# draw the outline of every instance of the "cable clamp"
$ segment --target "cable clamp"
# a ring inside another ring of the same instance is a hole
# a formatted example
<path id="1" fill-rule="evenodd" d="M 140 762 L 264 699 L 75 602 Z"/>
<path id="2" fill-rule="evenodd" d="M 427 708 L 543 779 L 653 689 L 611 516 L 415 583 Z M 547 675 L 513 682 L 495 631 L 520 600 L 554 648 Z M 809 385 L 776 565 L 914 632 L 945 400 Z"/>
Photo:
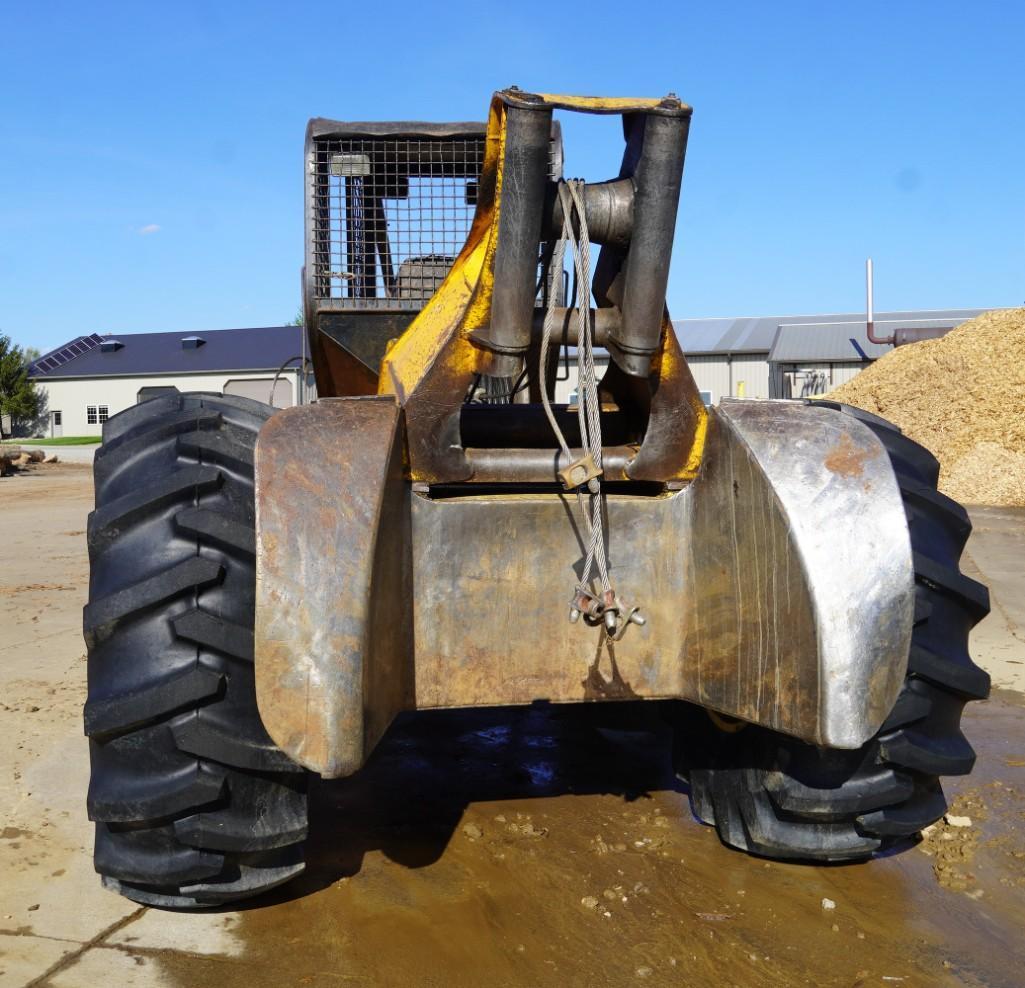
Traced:
<path id="1" fill-rule="evenodd" d="M 590 487 L 592 481 L 602 476 L 603 470 L 595 463 L 593 455 L 589 452 L 568 464 L 564 469 L 557 471 L 565 490 L 570 491 L 586 485 Z"/>

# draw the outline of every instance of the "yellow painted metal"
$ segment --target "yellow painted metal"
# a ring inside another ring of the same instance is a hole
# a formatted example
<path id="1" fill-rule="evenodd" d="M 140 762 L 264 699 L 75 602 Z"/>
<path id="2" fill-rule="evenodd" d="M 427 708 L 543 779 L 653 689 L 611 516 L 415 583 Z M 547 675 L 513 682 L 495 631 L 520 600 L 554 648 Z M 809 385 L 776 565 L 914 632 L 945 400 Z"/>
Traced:
<path id="1" fill-rule="evenodd" d="M 647 111 L 657 109 L 665 104 L 665 98 L 600 97 L 557 94 L 537 94 L 546 104 L 556 109 L 565 109 L 580 112 L 600 114 L 618 114 Z M 680 102 L 679 110 L 690 112 L 692 108 Z"/>
<path id="2" fill-rule="evenodd" d="M 700 409 L 695 408 L 696 416 L 696 431 L 693 443 L 685 464 L 677 479 L 684 480 L 692 480 L 697 476 L 704 454 L 708 436 L 709 418 L 707 410 L 702 401 Z"/>
<path id="3" fill-rule="evenodd" d="M 446 414 L 456 411 L 475 374 L 486 373 L 492 356 L 469 338 L 472 331 L 490 323 L 499 222 L 501 214 L 507 114 L 506 94 L 495 93 L 489 109 L 483 169 L 479 182 L 476 212 L 465 245 L 435 295 L 385 355 L 380 371 L 377 394 L 395 396 L 406 415 L 409 479 L 426 483 L 467 479 L 468 475 L 443 475 L 428 466 L 417 450 L 438 437 Z M 655 362 L 659 381 L 686 378 L 688 399 L 696 421 L 695 440 L 667 473 L 664 480 L 689 481 L 695 476 L 701 461 L 708 418 L 666 315 L 662 349 Z M 555 109 L 592 113 L 618 114 L 653 110 L 666 104 L 663 99 L 612 98 L 533 94 Z"/>
<path id="4" fill-rule="evenodd" d="M 656 368 L 660 382 L 672 378 L 684 377 L 689 385 L 686 389 L 687 401 L 694 417 L 694 433 L 691 445 L 682 464 L 670 479 L 676 481 L 691 481 L 696 477 L 701 465 L 707 440 L 709 421 L 708 411 L 695 384 L 684 354 L 678 342 L 667 311 L 663 317 L 662 349 L 658 356 Z M 655 402 L 657 402 L 657 388 Z"/>

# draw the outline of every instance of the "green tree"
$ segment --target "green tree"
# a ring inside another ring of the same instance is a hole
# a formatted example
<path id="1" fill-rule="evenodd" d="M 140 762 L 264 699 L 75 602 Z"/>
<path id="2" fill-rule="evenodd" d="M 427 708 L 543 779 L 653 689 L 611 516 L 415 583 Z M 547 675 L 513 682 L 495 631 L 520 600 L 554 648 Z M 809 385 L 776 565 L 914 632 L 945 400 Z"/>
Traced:
<path id="1" fill-rule="evenodd" d="M 300 305 L 294 318 L 284 325 L 302 327 L 304 324 L 304 318 L 303 307 Z"/>
<path id="2" fill-rule="evenodd" d="M 40 403 L 40 395 L 33 381 L 28 376 L 28 363 L 22 350 L 12 342 L 8 336 L 0 335 L 0 414 L 10 415 L 13 421 L 29 422 L 35 419 L 39 413 Z"/>

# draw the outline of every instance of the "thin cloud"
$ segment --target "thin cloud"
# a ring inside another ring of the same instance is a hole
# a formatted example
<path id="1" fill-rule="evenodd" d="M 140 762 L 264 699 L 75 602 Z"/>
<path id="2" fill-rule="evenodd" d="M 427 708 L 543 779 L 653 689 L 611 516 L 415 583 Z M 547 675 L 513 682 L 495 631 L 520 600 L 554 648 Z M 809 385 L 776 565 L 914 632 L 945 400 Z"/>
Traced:
<path id="1" fill-rule="evenodd" d="M 145 236 L 154 234 L 160 231 L 161 227 L 157 224 L 148 224 L 138 229 L 137 233 L 140 235 Z"/>

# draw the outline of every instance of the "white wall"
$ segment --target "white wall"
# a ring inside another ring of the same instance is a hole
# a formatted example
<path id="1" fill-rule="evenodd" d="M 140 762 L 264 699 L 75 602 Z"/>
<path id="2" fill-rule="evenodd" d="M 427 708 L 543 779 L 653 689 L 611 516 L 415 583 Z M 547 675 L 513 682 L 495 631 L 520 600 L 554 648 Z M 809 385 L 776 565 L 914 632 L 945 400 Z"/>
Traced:
<path id="1" fill-rule="evenodd" d="M 699 390 L 710 392 L 713 404 L 725 397 L 769 398 L 769 370 L 766 355 L 760 354 L 687 355 L 687 360 Z"/>
<path id="2" fill-rule="evenodd" d="M 836 363 L 832 364 L 831 387 L 835 388 L 847 382 L 855 377 L 870 364 L 862 362 L 852 363 Z"/>
<path id="3" fill-rule="evenodd" d="M 567 403 L 571 395 L 577 391 L 578 384 L 577 363 L 576 352 L 571 352 L 570 356 L 568 380 L 556 382 L 555 391 L 555 403 Z M 608 363 L 607 353 L 596 354 L 595 358 L 596 376 L 599 381 L 606 371 Z M 558 375 L 561 377 L 565 373 L 561 353 L 560 354 Z"/>
<path id="4" fill-rule="evenodd" d="M 109 418 L 136 404 L 139 390 L 144 387 L 176 387 L 181 391 L 211 391 L 221 393 L 227 381 L 248 380 L 267 380 L 267 398 L 274 374 L 266 372 L 246 373 L 224 372 L 215 374 L 202 374 L 175 376 L 148 376 L 36 379 L 37 387 L 46 396 L 48 412 L 61 411 L 63 436 L 101 435 L 103 424 L 88 424 L 86 408 L 90 405 L 107 405 Z M 282 374 L 275 392 L 276 405 L 283 407 L 294 404 L 297 371 L 289 370 Z M 287 386 L 282 396 L 282 383 Z"/>
<path id="5" fill-rule="evenodd" d="M 769 367 L 765 354 L 736 354 L 729 360 L 725 354 L 687 356 L 687 360 L 699 391 L 710 392 L 712 403 L 717 403 L 724 397 L 768 398 L 770 394 Z M 556 400 L 563 403 L 576 388 L 576 371 L 575 356 L 571 356 L 570 380 L 556 385 Z M 604 360 L 598 370 L 599 377 L 603 373 L 605 365 Z"/>

